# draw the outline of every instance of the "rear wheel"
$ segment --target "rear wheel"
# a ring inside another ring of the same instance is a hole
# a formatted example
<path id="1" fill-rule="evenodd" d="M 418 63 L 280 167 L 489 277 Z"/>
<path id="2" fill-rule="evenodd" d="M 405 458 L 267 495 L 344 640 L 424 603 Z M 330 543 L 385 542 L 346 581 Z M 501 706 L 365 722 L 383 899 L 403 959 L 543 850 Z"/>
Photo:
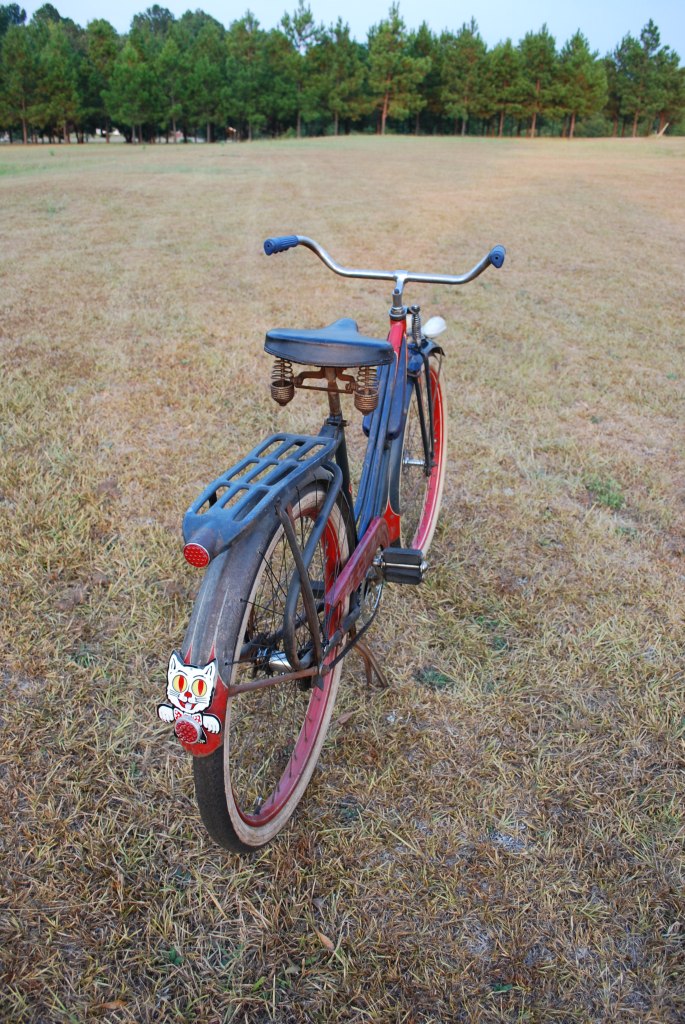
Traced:
<path id="1" fill-rule="evenodd" d="M 204 823 L 214 839 L 228 849 L 240 851 L 255 849 L 272 839 L 292 815 L 313 772 L 327 731 L 341 673 L 341 664 L 326 669 L 337 651 L 328 649 L 318 685 L 309 678 L 283 682 L 228 698 L 223 744 L 212 756 L 193 759 L 196 795 Z M 231 688 L 257 678 L 281 675 L 314 663 L 314 644 L 301 595 L 297 597 L 289 643 L 283 628 L 286 600 L 293 578 L 297 579 L 293 555 L 279 520 L 270 520 L 249 537 L 249 546 L 228 555 L 225 567 L 209 583 L 208 593 L 197 596 L 206 605 L 200 626 L 208 634 L 194 639 L 189 628 L 189 642 L 217 656 L 222 679 Z M 308 570 L 317 607 L 318 631 L 324 646 L 340 623 L 325 611 L 325 599 L 350 552 L 344 505 L 334 504 Z M 314 528 L 326 496 L 325 486 L 316 483 L 306 488 L 292 504 L 292 520 L 301 551 Z"/>
<path id="2" fill-rule="evenodd" d="M 434 355 L 429 360 L 430 394 L 423 369 L 412 383 L 412 391 L 401 443 L 401 453 L 394 474 L 395 502 L 400 514 L 400 540 L 403 547 L 419 549 L 427 553 L 436 527 L 442 497 L 447 459 L 447 420 L 445 400 L 440 377 L 440 362 Z M 433 425 L 433 458 L 430 453 L 430 412 L 431 408 Z"/>

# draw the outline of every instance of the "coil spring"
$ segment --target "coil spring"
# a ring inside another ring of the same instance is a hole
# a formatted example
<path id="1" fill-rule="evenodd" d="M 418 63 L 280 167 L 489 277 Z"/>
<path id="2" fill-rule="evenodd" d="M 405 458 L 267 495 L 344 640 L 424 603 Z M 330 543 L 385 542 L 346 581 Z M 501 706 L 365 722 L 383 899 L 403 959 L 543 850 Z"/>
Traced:
<path id="1" fill-rule="evenodd" d="M 272 398 L 280 405 L 284 406 L 288 404 L 294 396 L 294 386 L 292 366 L 291 361 L 277 356 L 272 369 L 270 390 Z"/>
<path id="2" fill-rule="evenodd" d="M 422 319 L 421 321 L 420 307 L 417 305 L 411 305 L 410 310 L 412 317 L 411 329 L 413 342 L 417 347 L 421 347 Z"/>
<path id="3" fill-rule="evenodd" d="M 357 377 L 355 385 L 354 400 L 355 407 L 364 414 L 372 413 L 376 408 L 378 403 L 378 389 L 377 376 L 375 367 L 366 366 L 360 368 Z"/>

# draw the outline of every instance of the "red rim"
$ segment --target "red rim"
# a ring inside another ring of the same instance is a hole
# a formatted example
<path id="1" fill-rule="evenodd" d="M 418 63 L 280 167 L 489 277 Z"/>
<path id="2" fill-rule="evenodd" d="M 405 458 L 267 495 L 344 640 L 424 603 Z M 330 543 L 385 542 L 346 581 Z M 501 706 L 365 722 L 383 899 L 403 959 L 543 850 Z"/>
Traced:
<path id="1" fill-rule="evenodd" d="M 248 826 L 257 828 L 265 825 L 278 815 L 292 795 L 312 755 L 324 718 L 329 699 L 333 673 L 333 669 L 322 676 L 323 690 L 313 685 L 301 728 L 288 761 L 272 792 L 256 814 L 245 812 L 234 789 L 233 794 L 234 803 L 243 822 Z M 332 587 L 340 567 L 340 547 L 336 530 L 329 518 L 320 541 L 324 544 L 326 563 L 326 576 L 325 585 L 327 592 Z M 329 620 L 326 627 L 327 637 L 332 636 L 338 624 L 340 613 L 338 610 Z M 327 653 L 326 664 L 333 660 L 338 648 Z M 312 520 L 317 517 L 308 515 Z"/>
<path id="2" fill-rule="evenodd" d="M 432 365 L 430 369 L 432 403 L 433 407 L 434 441 L 434 465 L 427 481 L 424 503 L 418 527 L 410 546 L 425 551 L 430 540 L 439 508 L 440 495 L 441 472 L 444 455 L 444 444 L 445 430 L 443 397 L 438 373 Z"/>

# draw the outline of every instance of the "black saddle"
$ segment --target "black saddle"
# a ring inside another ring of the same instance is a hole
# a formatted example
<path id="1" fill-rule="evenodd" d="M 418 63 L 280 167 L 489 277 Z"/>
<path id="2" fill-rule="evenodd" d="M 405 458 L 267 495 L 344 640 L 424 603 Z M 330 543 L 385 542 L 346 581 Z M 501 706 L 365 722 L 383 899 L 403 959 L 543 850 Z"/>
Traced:
<path id="1" fill-rule="evenodd" d="M 321 329 L 307 330 L 274 329 L 267 332 L 264 346 L 267 353 L 293 362 L 319 366 L 339 368 L 388 364 L 393 362 L 394 352 L 391 344 L 386 340 L 366 337 L 359 333 L 357 323 L 349 318 L 343 318 Z"/>

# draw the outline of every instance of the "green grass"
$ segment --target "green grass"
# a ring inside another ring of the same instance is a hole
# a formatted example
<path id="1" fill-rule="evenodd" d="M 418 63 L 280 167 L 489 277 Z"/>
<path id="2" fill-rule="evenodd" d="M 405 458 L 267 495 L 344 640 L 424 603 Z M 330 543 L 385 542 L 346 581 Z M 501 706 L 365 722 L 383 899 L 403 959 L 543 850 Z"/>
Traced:
<path id="1" fill-rule="evenodd" d="M 677 202 L 685 159 L 682 139 L 562 141 L 353 138 L 216 147 L 0 147 L 0 475 L 2 679 L 0 789 L 6 826 L 0 835 L 0 1020 L 14 1024 L 284 1022 L 677 1022 L 683 1019 L 683 573 L 684 569 L 682 275 L 685 214 Z M 443 509 L 423 588 L 387 588 L 372 643 L 393 685 L 367 692 L 360 658 L 349 658 L 323 761 L 289 829 L 267 850 L 241 860 L 213 848 L 198 820 L 188 759 L 156 716 L 169 653 L 182 639 L 198 577 L 181 558 L 180 517 L 202 486 L 273 429 L 318 429 L 322 407 L 302 394 L 283 411 L 270 402 L 263 332 L 273 326 L 314 327 L 351 314 L 369 334 L 385 333 L 388 288 L 340 280 L 299 249 L 268 261 L 260 252 L 263 237 L 291 231 L 315 236 L 343 263 L 458 273 L 498 241 L 508 246 L 507 264 L 464 289 L 412 288 L 406 297 L 445 317 L 451 452 Z"/>
<path id="2" fill-rule="evenodd" d="M 625 498 L 620 485 L 612 478 L 599 475 L 587 475 L 584 480 L 584 484 L 592 498 L 600 504 L 612 510 L 617 511 L 621 509 L 625 504 Z"/>

